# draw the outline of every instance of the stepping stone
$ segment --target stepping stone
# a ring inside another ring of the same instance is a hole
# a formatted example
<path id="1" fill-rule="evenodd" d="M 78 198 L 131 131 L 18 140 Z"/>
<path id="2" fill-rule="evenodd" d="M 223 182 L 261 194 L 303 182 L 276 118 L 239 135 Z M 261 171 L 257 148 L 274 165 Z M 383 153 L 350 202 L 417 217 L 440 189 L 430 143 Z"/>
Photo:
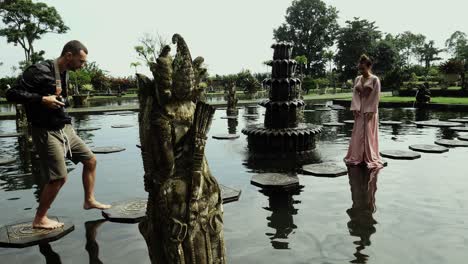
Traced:
<path id="1" fill-rule="evenodd" d="M 468 143 L 467 141 L 453 140 L 444 139 L 440 139 L 440 140 L 435 141 L 435 144 L 447 147 L 468 147 Z"/>
<path id="2" fill-rule="evenodd" d="M 329 107 L 333 110 L 345 110 L 346 108 L 346 107 L 339 105 L 330 105 Z"/>
<path id="3" fill-rule="evenodd" d="M 225 204 L 237 201 L 239 200 L 241 193 L 241 191 L 239 190 L 234 189 L 221 184 L 220 184 L 222 200 L 223 200 L 223 204 Z"/>
<path id="4" fill-rule="evenodd" d="M 312 105 L 315 107 L 325 107 L 328 105 L 324 103 L 317 103 Z"/>
<path id="5" fill-rule="evenodd" d="M 134 114 L 137 112 L 131 111 L 116 111 L 114 112 L 107 112 L 106 115 L 125 115 Z"/>
<path id="6" fill-rule="evenodd" d="M 115 128 L 126 128 L 133 127 L 133 125 L 129 124 L 119 124 L 117 125 L 113 125 L 110 127 Z"/>
<path id="7" fill-rule="evenodd" d="M 438 127 L 448 127 L 463 126 L 463 124 L 462 123 L 454 122 L 450 122 L 435 120 L 429 120 L 427 121 L 418 121 L 414 122 L 415 124 L 419 126 Z"/>
<path id="8" fill-rule="evenodd" d="M 338 126 L 342 126 L 346 125 L 344 123 L 336 122 L 327 122 L 329 123 L 324 123 L 321 125 L 326 126 L 336 126 L 334 127 Z"/>
<path id="9" fill-rule="evenodd" d="M 303 166 L 302 170 L 304 174 L 307 174 L 315 176 L 324 177 L 336 177 L 346 175 L 348 171 L 346 166 L 339 164 L 335 162 L 326 162 L 324 163 L 316 164 L 312 164 Z"/>
<path id="10" fill-rule="evenodd" d="M 125 151 L 127 149 L 120 147 L 114 146 L 110 146 L 108 147 L 96 147 L 91 149 L 93 153 L 100 154 L 107 154 L 119 152 Z"/>
<path id="11" fill-rule="evenodd" d="M 460 118 L 462 119 L 458 118 L 454 118 L 456 119 L 448 119 L 448 121 L 452 122 L 467 123 L 468 123 L 468 119 Z"/>
<path id="12" fill-rule="evenodd" d="M 386 150 L 380 152 L 381 156 L 388 158 L 395 159 L 412 160 L 420 158 L 422 156 L 418 153 L 413 151 L 393 150 Z"/>
<path id="13" fill-rule="evenodd" d="M 243 116 L 243 117 L 250 118 L 258 118 L 258 115 L 256 114 L 246 114 L 244 115 Z"/>
<path id="14" fill-rule="evenodd" d="M 449 151 L 449 149 L 445 147 L 437 145 L 422 144 L 418 144 L 416 145 L 412 145 L 408 148 L 414 151 L 429 153 L 443 153 Z"/>
<path id="15" fill-rule="evenodd" d="M 454 131 L 459 132 L 468 132 L 468 127 L 451 127 L 448 129 Z"/>
<path id="16" fill-rule="evenodd" d="M 237 116 L 225 116 L 221 117 L 221 119 L 236 119 L 239 117 Z"/>
<path id="17" fill-rule="evenodd" d="M 380 124 L 383 125 L 393 125 L 391 126 L 396 125 L 400 125 L 403 123 L 399 121 L 380 121 Z"/>
<path id="18" fill-rule="evenodd" d="M 241 136 L 238 134 L 220 134 L 216 135 L 213 135 L 212 138 L 222 140 L 231 140 L 239 138 Z"/>
<path id="19" fill-rule="evenodd" d="M 220 108 L 216 108 L 216 110 L 227 110 L 227 108 L 225 107 L 218 107 Z"/>
<path id="20" fill-rule="evenodd" d="M 6 133 L 0 134 L 0 138 L 18 137 L 24 136 L 24 133 L 19 133 L 13 132 L 15 133 Z"/>
<path id="21" fill-rule="evenodd" d="M 306 109 L 302 111 L 305 113 L 315 112 L 315 110 L 310 109 Z"/>
<path id="22" fill-rule="evenodd" d="M 141 198 L 137 198 L 113 203 L 111 208 L 106 210 L 102 210 L 102 216 L 108 220 L 112 222 L 125 223 L 137 223 L 144 219 L 146 216 L 147 199 Z"/>
<path id="23" fill-rule="evenodd" d="M 322 107 L 320 108 L 316 108 L 315 111 L 331 111 L 332 109 L 328 107 Z"/>
<path id="24" fill-rule="evenodd" d="M 16 160 L 15 158 L 9 157 L 3 157 L 5 158 L 0 158 L 0 166 L 2 165 L 6 165 L 14 163 Z"/>
<path id="25" fill-rule="evenodd" d="M 96 127 L 87 127 L 85 128 L 78 128 L 75 130 L 79 132 L 82 131 L 92 131 L 99 130 L 102 128 Z"/>
<path id="26" fill-rule="evenodd" d="M 15 222 L 16 223 L 9 224 L 0 228 L 0 247 L 17 248 L 21 248 L 28 247 L 44 243 L 47 243 L 58 240 L 74 230 L 74 226 L 67 218 L 54 216 L 49 216 L 50 219 L 64 223 L 64 226 L 60 228 L 50 230 L 42 229 L 32 229 L 32 223 L 33 219 L 27 219 Z"/>
<path id="27" fill-rule="evenodd" d="M 270 188 L 287 189 L 297 187 L 299 187 L 299 180 L 297 176 L 290 176 L 285 174 L 273 173 L 262 173 L 264 174 L 260 174 L 254 175 L 251 179 L 251 184 L 258 187 L 263 188 Z"/>
<path id="28" fill-rule="evenodd" d="M 462 135 L 464 136 L 459 136 L 458 139 L 464 141 L 468 141 L 468 135 Z"/>
<path id="29" fill-rule="evenodd" d="M 353 120 L 344 120 L 343 123 L 348 124 L 353 124 L 356 122 Z"/>

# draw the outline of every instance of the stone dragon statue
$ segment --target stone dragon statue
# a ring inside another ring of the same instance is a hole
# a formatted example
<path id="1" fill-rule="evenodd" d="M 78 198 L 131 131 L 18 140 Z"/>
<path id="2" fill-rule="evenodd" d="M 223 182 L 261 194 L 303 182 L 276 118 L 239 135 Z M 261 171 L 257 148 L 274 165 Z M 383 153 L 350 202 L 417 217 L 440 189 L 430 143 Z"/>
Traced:
<path id="1" fill-rule="evenodd" d="M 199 57 L 193 61 L 185 41 L 179 34 L 175 34 L 171 40 L 177 47 L 177 52 L 173 60 L 170 55 L 171 46 L 165 46 L 156 61 L 150 67 L 154 77 L 154 81 L 142 75 L 138 75 L 141 86 L 139 97 L 140 103 L 140 113 L 139 117 L 141 148 L 144 170 L 145 190 L 149 193 L 146 219 L 140 223 L 139 228 L 147 243 L 152 264 L 208 264 L 226 263 L 223 227 L 223 207 L 220 187 L 210 171 L 204 153 L 207 132 L 215 109 L 197 99 L 197 85 L 200 81 L 198 77 L 206 69 L 202 68 L 203 58 Z"/>

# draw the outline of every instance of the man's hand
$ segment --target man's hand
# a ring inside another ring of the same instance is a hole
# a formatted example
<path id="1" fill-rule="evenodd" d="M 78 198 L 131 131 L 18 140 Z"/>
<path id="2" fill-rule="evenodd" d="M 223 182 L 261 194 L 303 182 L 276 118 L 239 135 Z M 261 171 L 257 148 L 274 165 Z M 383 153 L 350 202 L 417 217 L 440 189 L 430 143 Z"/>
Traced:
<path id="1" fill-rule="evenodd" d="M 56 95 L 53 95 L 49 96 L 43 96 L 42 99 L 42 104 L 48 108 L 51 109 L 57 109 L 65 105 L 65 104 L 57 100 L 57 96 Z"/>

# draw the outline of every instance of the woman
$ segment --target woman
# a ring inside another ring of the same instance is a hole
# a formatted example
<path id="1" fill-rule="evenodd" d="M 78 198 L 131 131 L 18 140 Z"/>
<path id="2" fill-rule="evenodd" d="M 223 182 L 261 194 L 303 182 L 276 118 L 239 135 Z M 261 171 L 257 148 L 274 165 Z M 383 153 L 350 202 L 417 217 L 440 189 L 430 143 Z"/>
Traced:
<path id="1" fill-rule="evenodd" d="M 358 66 L 361 75 L 356 78 L 353 89 L 353 96 L 350 110 L 353 111 L 355 123 L 353 129 L 350 143 L 347 154 L 344 160 L 349 165 L 353 165 L 366 164 L 368 168 L 379 168 L 383 167 L 383 163 L 379 153 L 378 140 L 378 108 L 380 93 L 380 81 L 378 77 L 372 74 L 372 61 L 365 55 L 361 55 Z"/>

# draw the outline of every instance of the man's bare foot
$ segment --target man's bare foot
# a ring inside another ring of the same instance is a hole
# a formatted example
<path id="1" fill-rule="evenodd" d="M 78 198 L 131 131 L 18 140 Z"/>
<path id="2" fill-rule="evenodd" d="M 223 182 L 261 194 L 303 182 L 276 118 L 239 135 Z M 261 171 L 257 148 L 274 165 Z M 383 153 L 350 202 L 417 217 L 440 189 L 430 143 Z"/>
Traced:
<path id="1" fill-rule="evenodd" d="M 50 219 L 46 216 L 42 218 L 35 218 L 32 224 L 33 228 L 36 229 L 48 229 L 48 230 L 60 228 L 64 226 L 64 223 L 63 223 L 53 220 Z"/>
<path id="2" fill-rule="evenodd" d="M 92 209 L 96 209 L 103 210 L 111 208 L 111 205 L 103 204 L 94 200 L 95 201 L 86 201 L 83 206 L 84 209 L 87 210 Z"/>

